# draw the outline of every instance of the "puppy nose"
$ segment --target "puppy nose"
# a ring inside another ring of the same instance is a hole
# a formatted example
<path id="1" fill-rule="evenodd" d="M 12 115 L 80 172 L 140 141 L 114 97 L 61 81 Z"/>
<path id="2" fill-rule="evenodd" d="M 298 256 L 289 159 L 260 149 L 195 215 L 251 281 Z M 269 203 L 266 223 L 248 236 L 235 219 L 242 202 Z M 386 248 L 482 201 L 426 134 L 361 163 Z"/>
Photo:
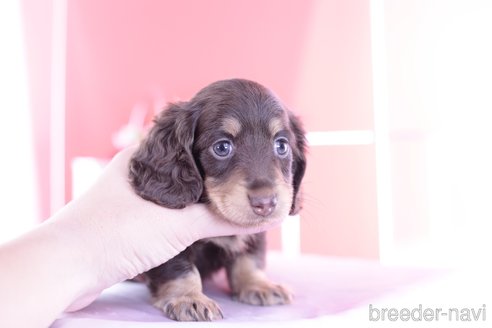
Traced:
<path id="1" fill-rule="evenodd" d="M 248 195 L 249 201 L 252 208 L 255 214 L 265 217 L 271 214 L 274 210 L 277 204 L 277 199 L 276 195 L 262 196 L 254 196 Z"/>

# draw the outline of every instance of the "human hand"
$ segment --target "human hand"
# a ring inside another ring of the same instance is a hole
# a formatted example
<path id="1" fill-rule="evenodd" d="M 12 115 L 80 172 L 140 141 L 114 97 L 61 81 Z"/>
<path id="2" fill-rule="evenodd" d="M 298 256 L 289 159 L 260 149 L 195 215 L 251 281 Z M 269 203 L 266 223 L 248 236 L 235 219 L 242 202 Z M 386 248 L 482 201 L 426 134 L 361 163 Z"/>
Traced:
<path id="1" fill-rule="evenodd" d="M 194 204 L 180 210 L 168 209 L 145 200 L 135 194 L 128 181 L 128 164 L 135 148 L 129 148 L 116 155 L 108 165 L 99 179 L 84 195 L 67 205 L 53 222 L 58 222 L 76 243 L 87 260 L 86 274 L 92 275 L 91 288 L 77 298 L 69 310 L 77 310 L 87 305 L 95 299 L 102 290 L 116 283 L 133 277 L 165 262 L 178 254 L 195 241 L 208 237 L 255 233 L 277 226 L 282 220 L 273 221 L 254 227 L 239 227 L 215 216 L 202 204 Z"/>

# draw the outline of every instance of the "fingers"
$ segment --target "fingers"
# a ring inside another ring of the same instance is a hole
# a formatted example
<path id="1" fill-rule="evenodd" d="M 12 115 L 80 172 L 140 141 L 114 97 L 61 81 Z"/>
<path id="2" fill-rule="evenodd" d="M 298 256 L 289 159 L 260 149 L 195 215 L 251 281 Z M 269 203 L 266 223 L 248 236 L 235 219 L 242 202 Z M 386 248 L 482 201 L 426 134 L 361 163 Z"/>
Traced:
<path id="1" fill-rule="evenodd" d="M 266 220 L 257 222 L 249 226 L 241 226 L 214 215 L 206 209 L 205 205 L 197 204 L 196 208 L 197 213 L 202 210 L 203 215 L 196 215 L 196 219 L 190 226 L 194 233 L 194 239 L 197 240 L 205 238 L 214 237 L 234 235 L 252 234 L 266 231 L 279 226 L 283 222 L 284 218 Z"/>

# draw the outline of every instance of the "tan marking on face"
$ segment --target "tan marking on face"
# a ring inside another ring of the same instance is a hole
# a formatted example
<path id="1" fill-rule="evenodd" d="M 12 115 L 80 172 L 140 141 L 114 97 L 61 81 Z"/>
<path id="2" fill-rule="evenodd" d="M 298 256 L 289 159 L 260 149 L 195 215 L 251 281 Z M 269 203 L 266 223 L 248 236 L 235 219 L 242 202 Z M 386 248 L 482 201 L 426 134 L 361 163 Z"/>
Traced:
<path id="1" fill-rule="evenodd" d="M 234 137 L 236 137 L 240 132 L 242 128 L 242 125 L 236 118 L 228 117 L 222 121 L 222 128 L 224 132 L 228 133 Z"/>
<path id="2" fill-rule="evenodd" d="M 267 278 L 263 270 L 258 268 L 253 258 L 243 255 L 235 260 L 228 273 L 229 283 L 235 298 L 244 303 L 255 305 L 272 305 L 289 304 L 292 300 L 292 294 L 289 289 L 281 285 L 273 283 Z"/>
<path id="3" fill-rule="evenodd" d="M 248 189 L 242 174 L 238 172 L 230 177 L 229 180 L 222 183 L 216 179 L 208 177 L 205 180 L 205 185 L 211 204 L 211 209 L 228 221 L 243 226 L 259 226 L 267 222 L 284 219 L 289 213 L 292 201 L 293 193 L 293 189 L 291 184 L 282 178 L 282 174 L 280 171 L 276 173 L 275 186 L 270 192 L 277 195 L 277 205 L 272 214 L 266 217 L 259 216 L 254 213 L 249 202 L 248 195 Z"/>
<path id="4" fill-rule="evenodd" d="M 282 120 L 280 118 L 276 117 L 272 119 L 271 120 L 269 123 L 269 129 L 272 136 L 274 136 L 279 132 L 284 129 L 284 125 Z"/>

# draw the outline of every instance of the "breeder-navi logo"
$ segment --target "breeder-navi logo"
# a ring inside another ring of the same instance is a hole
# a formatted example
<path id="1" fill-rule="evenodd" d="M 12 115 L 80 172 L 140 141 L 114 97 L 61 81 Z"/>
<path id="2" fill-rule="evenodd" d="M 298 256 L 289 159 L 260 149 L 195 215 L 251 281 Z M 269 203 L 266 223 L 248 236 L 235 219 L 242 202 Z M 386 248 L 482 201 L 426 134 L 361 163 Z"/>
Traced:
<path id="1" fill-rule="evenodd" d="M 484 304 L 478 308 L 450 308 L 446 309 L 438 308 L 425 308 L 420 304 L 414 308 L 403 308 L 399 309 L 395 308 L 377 308 L 370 304 L 369 307 L 369 321 L 450 321 L 463 322 L 482 321 L 486 321 L 486 305 Z"/>

